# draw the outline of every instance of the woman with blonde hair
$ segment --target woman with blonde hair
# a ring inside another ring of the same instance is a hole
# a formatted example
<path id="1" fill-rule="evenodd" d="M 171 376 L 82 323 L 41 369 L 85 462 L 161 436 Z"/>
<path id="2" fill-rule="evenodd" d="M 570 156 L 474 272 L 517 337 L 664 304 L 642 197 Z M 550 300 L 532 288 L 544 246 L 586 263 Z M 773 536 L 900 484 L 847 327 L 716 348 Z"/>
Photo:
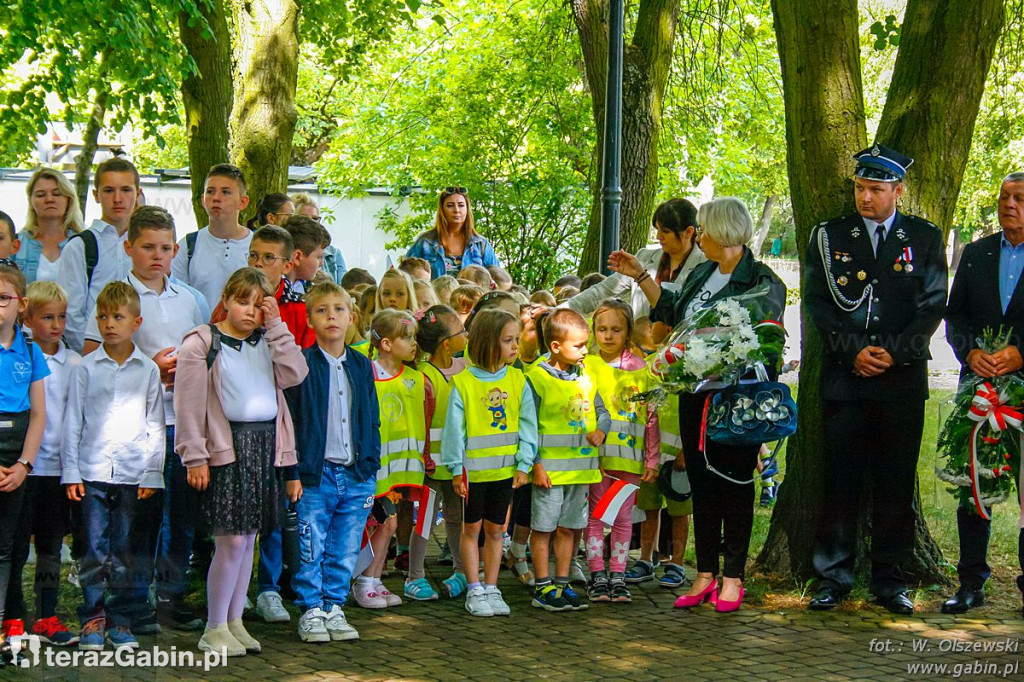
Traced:
<path id="1" fill-rule="evenodd" d="M 55 281 L 59 270 L 59 260 L 63 247 L 69 239 L 83 229 L 83 217 L 73 185 L 61 172 L 47 168 L 40 168 L 31 177 L 27 186 L 29 205 L 24 227 L 17 235 L 22 243 L 14 261 L 25 275 L 27 281 Z"/>
<path id="2" fill-rule="evenodd" d="M 465 187 L 446 187 L 439 195 L 434 228 L 420 235 L 405 256 L 409 258 L 417 257 L 425 260 L 431 265 L 432 279 L 446 274 L 456 275 L 465 267 L 473 265 L 488 267 L 501 265 L 489 242 L 475 231 L 473 214 L 468 191 Z"/>

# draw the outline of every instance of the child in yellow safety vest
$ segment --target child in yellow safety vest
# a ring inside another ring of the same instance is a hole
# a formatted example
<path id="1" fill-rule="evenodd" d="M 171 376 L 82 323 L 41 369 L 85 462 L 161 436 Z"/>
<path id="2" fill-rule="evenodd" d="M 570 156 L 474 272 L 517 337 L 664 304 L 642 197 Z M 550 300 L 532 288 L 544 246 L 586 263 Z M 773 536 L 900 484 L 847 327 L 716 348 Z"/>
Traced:
<path id="1" fill-rule="evenodd" d="M 442 506 L 448 551 L 454 574 L 442 582 L 442 587 L 448 598 L 455 598 L 467 592 L 467 582 L 460 549 L 460 539 L 463 521 L 462 512 L 462 499 L 456 494 L 452 484 L 452 474 L 441 462 L 441 435 L 446 422 L 447 407 L 453 378 L 467 367 L 466 357 L 452 357 L 466 348 L 466 331 L 457 313 L 447 305 L 434 305 L 417 316 L 417 346 L 429 358 L 417 364 L 417 369 L 424 373 L 433 385 L 436 405 L 429 434 L 431 457 L 434 463 L 434 471 L 426 477 L 425 484 L 435 491 Z M 437 593 L 426 579 L 423 560 L 427 543 L 427 539 L 414 533 L 411 539 L 411 559 L 405 589 L 405 595 L 417 601 L 437 599 Z"/>
<path id="2" fill-rule="evenodd" d="M 472 364 L 464 371 L 453 377 L 448 401 L 446 422 L 442 434 L 442 463 L 452 475 L 454 491 L 464 499 L 461 552 L 469 583 L 466 604 L 467 611 L 475 616 L 509 615 L 509 609 L 497 587 L 502 551 L 503 530 L 507 520 L 513 492 L 512 484 L 517 462 L 526 449 L 531 460 L 538 444 L 535 406 L 522 372 L 511 366 L 516 361 L 520 327 L 518 318 L 504 310 L 493 308 L 477 312 L 468 338 L 468 351 Z M 481 552 L 478 544 L 481 528 L 485 535 L 483 550 L 484 582 L 480 582 L 478 569 Z"/>
<path id="3" fill-rule="evenodd" d="M 594 516 L 595 507 L 617 479 L 636 486 L 640 481 L 651 483 L 656 479 L 659 463 L 659 437 L 657 412 L 652 410 L 649 416 L 645 405 L 634 401 L 635 396 L 648 390 L 648 374 L 645 362 L 629 351 L 628 347 L 632 332 L 633 316 L 631 307 L 622 301 L 612 299 L 604 302 L 595 311 L 592 324 L 598 353 L 584 358 L 585 372 L 594 379 L 601 395 L 607 400 L 611 418 L 611 428 L 600 450 L 602 479 L 590 486 L 589 503 L 590 515 L 586 540 L 586 551 L 591 577 L 588 593 L 589 601 L 627 603 L 632 600 L 624 576 L 632 532 L 632 512 L 636 495 L 631 493 L 621 506 L 611 528 L 610 576 L 605 571 L 604 547 L 605 527 L 603 522 Z"/>
<path id="4" fill-rule="evenodd" d="M 527 473 L 533 466 L 533 483 L 531 515 L 533 560 L 536 577 L 532 606 L 550 611 L 582 610 L 589 607 L 569 585 L 570 564 L 587 523 L 589 485 L 602 481 L 598 450 L 611 426 L 610 416 L 600 397 L 594 379 L 581 367 L 587 352 L 589 329 L 585 319 L 570 309 L 559 309 L 546 316 L 542 323 L 542 332 L 550 357 L 527 375 L 537 407 L 539 436 L 537 454 L 520 449 L 521 458 L 517 463 L 516 484 L 526 483 Z M 555 578 L 549 576 L 549 543 L 554 534 Z"/>
<path id="5" fill-rule="evenodd" d="M 405 364 L 414 360 L 417 350 L 415 338 L 416 324 L 411 312 L 384 308 L 375 315 L 371 324 L 371 342 L 376 353 L 373 365 L 380 415 L 381 464 L 377 475 L 376 498 L 370 517 L 378 524 L 370 539 L 374 559 L 358 578 L 352 592 L 358 604 L 365 608 L 382 608 L 400 605 L 403 601 L 383 585 L 381 578 L 389 544 L 397 529 L 396 504 L 411 491 L 423 487 L 425 474 L 434 470 L 429 455 L 429 431 L 434 408 L 433 386 L 423 373 Z"/>

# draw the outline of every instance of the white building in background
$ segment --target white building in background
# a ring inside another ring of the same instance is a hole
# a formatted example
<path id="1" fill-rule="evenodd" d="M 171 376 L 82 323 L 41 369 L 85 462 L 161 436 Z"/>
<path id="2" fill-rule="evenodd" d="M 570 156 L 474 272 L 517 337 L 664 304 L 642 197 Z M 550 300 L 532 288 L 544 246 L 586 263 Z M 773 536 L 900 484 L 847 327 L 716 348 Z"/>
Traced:
<path id="1" fill-rule="evenodd" d="M 406 250 L 387 250 L 384 245 L 390 238 L 376 227 L 376 216 L 385 208 L 395 206 L 395 199 L 387 189 L 371 189 L 364 198 L 346 199 L 322 193 L 314 183 L 312 169 L 292 167 L 290 174 L 289 194 L 301 192 L 311 195 L 320 207 L 322 222 L 332 235 L 332 244 L 342 251 L 348 267 L 362 267 L 378 279 L 386 269 L 389 256 L 395 264 Z M 142 177 L 141 183 L 146 203 L 159 206 L 169 211 L 175 219 L 179 240 L 184 234 L 198 230 L 191 204 L 191 187 L 187 169 L 168 171 Z M 27 183 L 33 171 L 21 169 L 0 169 L 0 209 L 12 216 L 18 229 L 23 225 L 28 207 Z M 76 147 L 52 141 L 45 150 L 47 158 L 54 164 L 72 164 Z M 87 227 L 100 214 L 100 209 L 90 194 L 85 213 Z M 397 211 L 402 216 L 409 210 L 404 201 Z M 109 151 L 97 157 L 97 163 L 111 156 Z M 73 181 L 74 170 L 64 170 L 68 177 Z"/>

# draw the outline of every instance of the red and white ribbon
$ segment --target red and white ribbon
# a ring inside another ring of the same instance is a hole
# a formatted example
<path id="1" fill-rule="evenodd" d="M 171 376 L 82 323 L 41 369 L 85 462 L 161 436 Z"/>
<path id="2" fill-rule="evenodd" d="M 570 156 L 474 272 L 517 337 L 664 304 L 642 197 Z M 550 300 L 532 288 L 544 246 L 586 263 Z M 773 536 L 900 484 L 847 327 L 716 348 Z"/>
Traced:
<path id="1" fill-rule="evenodd" d="M 1006 395 L 998 393 L 990 383 L 984 382 L 977 389 L 967 416 L 976 423 L 972 431 L 969 460 L 972 496 L 979 516 L 986 520 L 990 519 L 981 500 L 979 485 L 980 467 L 977 452 L 977 437 L 982 426 L 987 423 L 994 433 L 999 434 L 1009 426 L 1021 432 L 1024 415 L 1017 408 L 1005 405 Z"/>

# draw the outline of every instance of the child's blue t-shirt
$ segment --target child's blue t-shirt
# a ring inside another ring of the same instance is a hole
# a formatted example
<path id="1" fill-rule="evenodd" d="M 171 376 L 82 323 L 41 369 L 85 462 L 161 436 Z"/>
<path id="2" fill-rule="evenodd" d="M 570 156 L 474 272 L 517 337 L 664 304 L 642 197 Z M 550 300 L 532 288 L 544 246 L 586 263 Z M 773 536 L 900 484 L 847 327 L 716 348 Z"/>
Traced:
<path id="1" fill-rule="evenodd" d="M 20 328 L 15 325 L 15 337 L 9 349 L 0 345 L 0 413 L 19 413 L 29 410 L 30 406 L 29 388 L 32 383 L 49 375 L 50 371 L 43 353 L 36 344 L 28 344 Z"/>

